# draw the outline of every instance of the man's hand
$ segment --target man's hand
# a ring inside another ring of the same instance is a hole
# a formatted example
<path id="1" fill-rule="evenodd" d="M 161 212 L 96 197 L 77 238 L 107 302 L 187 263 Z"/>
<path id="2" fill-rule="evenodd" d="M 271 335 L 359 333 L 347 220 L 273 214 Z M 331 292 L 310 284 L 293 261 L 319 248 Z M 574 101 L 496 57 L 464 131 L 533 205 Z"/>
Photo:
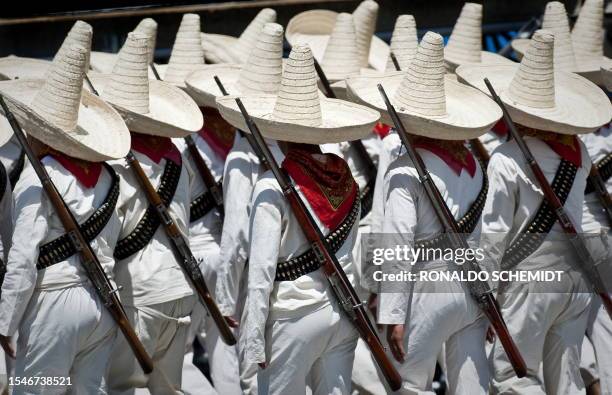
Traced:
<path id="1" fill-rule="evenodd" d="M 378 295 L 372 292 L 369 296 L 367 303 L 367 307 L 375 322 L 377 319 Z M 383 325 L 377 324 L 376 326 L 379 331 L 382 331 Z"/>
<path id="2" fill-rule="evenodd" d="M 227 323 L 229 327 L 233 328 L 237 328 L 239 325 L 238 321 L 234 318 L 231 316 L 224 316 L 224 318 Z"/>
<path id="3" fill-rule="evenodd" d="M 0 335 L 0 345 L 7 355 L 14 359 L 15 359 L 16 356 L 15 351 L 12 346 L 12 340 L 10 336 L 6 336 Z"/>
<path id="4" fill-rule="evenodd" d="M 396 324 L 387 325 L 387 338 L 391 352 L 394 357 L 398 362 L 403 363 L 406 354 L 404 350 L 404 325 Z"/>

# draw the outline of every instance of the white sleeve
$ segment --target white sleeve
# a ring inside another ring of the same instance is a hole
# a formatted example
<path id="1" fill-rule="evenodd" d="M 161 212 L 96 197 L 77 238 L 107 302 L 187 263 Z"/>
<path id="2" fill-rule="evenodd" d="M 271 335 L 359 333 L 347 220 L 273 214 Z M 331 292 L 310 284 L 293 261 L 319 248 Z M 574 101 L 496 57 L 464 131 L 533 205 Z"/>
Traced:
<path id="1" fill-rule="evenodd" d="M 0 196 L 0 258 L 4 262 L 6 262 L 9 249 L 10 249 L 14 225 L 14 205 L 10 182 L 7 175 L 6 182 L 6 187 L 4 196 Z"/>

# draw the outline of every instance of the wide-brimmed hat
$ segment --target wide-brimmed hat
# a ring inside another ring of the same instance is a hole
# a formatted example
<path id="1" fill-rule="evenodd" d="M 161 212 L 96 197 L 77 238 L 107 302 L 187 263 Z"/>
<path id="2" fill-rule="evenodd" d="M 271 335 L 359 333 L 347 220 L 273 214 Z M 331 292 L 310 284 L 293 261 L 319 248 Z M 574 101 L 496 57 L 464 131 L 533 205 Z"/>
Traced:
<path id="1" fill-rule="evenodd" d="M 10 56 L 0 58 L 0 80 L 25 79 L 30 79 L 43 78 L 51 65 L 51 61 L 41 59 L 13 56 L 15 55 L 8 55 Z"/>
<path id="2" fill-rule="evenodd" d="M 147 35 L 140 33 L 131 32 L 119 53 L 112 74 L 98 74 L 90 73 L 90 78 L 94 86 L 104 100 L 112 104 L 123 117 L 130 130 L 136 132 L 151 135 L 167 137 L 183 137 L 200 130 L 203 124 L 202 114 L 194 101 L 182 90 L 168 83 L 149 79 L 147 70 L 149 63 L 149 49 Z"/>
<path id="3" fill-rule="evenodd" d="M 277 140 L 313 144 L 334 143 L 359 139 L 369 136 L 373 127 L 380 117 L 378 112 L 362 106 L 342 100 L 321 97 L 317 85 L 317 78 L 312 53 L 308 46 L 298 45 L 293 48 L 285 65 L 279 95 L 263 95 L 241 96 L 243 104 L 265 137 Z M 238 129 L 249 131 L 235 100 L 237 96 L 217 97 L 217 106 L 223 118 Z"/>
<path id="4" fill-rule="evenodd" d="M 285 34 L 287 41 L 293 46 L 299 44 L 308 44 L 317 60 L 321 61 L 330 37 L 336 23 L 338 13 L 330 10 L 310 10 L 296 15 L 289 21 Z M 367 62 L 362 63 L 361 67 L 370 67 L 384 72 L 389 54 L 389 45 L 373 34 L 375 30 L 378 11 L 378 4 L 372 0 L 364 0 L 353 13 L 358 48 L 361 54 L 368 54 Z"/>
<path id="5" fill-rule="evenodd" d="M 418 40 L 416 23 L 414 17 L 411 15 L 400 15 L 396 20 L 395 26 L 392 35 L 390 45 L 390 50 L 394 55 L 399 64 L 401 70 L 406 70 L 412 61 L 416 53 L 418 45 Z M 386 71 L 396 71 L 396 68 L 389 54 L 386 67 Z"/>
<path id="6" fill-rule="evenodd" d="M 555 71 L 556 65 L 553 60 L 555 35 L 547 30 L 539 30 L 534 33 L 530 46 L 519 65 L 479 66 L 460 66 L 456 72 L 460 80 L 485 92 L 489 93 L 483 81 L 485 77 L 489 79 L 501 99 L 506 105 L 514 122 L 537 129 L 572 135 L 592 132 L 610 121 L 612 114 L 612 107 L 608 98 L 602 90 L 590 81 L 576 74 L 563 71 Z"/>
<path id="7" fill-rule="evenodd" d="M 258 39 L 246 63 L 242 64 L 224 64 L 204 65 L 198 70 L 188 75 L 185 81 L 189 93 L 199 105 L 216 108 L 216 98 L 223 95 L 214 80 L 214 76 L 218 76 L 227 92 L 232 95 L 253 94 L 276 94 L 280 86 L 282 74 L 283 30 L 281 25 L 274 23 L 267 23 L 259 34 Z"/>
<path id="8" fill-rule="evenodd" d="M 376 85 L 381 83 L 409 133 L 434 138 L 449 140 L 459 140 L 470 139 L 480 136 L 501 118 L 502 114 L 498 106 L 488 97 L 477 90 L 457 82 L 452 76 L 445 74 L 443 37 L 436 33 L 427 32 L 421 41 L 414 59 L 406 71 L 388 73 L 383 76 L 364 76 L 347 79 L 349 98 L 358 103 L 362 103 L 381 111 L 385 123 L 392 124 L 385 105 Z"/>
<path id="9" fill-rule="evenodd" d="M 98 162 L 122 158 L 128 153 L 130 146 L 130 137 L 128 129 L 118 113 L 108 104 L 96 96 L 83 89 L 83 79 L 86 69 L 87 54 L 88 50 L 80 46 L 65 46 L 56 56 L 44 79 L 17 80 L 0 82 L 0 91 L 6 98 L 9 106 L 26 133 L 55 149 L 70 156 L 94 162 Z"/>
<path id="10" fill-rule="evenodd" d="M 444 54 L 447 68 L 451 73 L 458 65 L 465 64 L 508 64 L 515 63 L 505 57 L 492 52 L 482 51 L 482 26 L 483 4 L 469 3 L 464 4 L 459 17 L 456 22 L 448 41 Z"/>

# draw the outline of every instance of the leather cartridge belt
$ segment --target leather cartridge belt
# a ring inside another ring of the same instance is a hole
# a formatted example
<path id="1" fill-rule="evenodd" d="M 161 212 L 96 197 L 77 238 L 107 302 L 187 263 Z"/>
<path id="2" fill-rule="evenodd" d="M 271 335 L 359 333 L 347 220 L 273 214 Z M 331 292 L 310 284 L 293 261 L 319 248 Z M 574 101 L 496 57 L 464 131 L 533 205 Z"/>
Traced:
<path id="1" fill-rule="evenodd" d="M 197 221 L 203 217 L 211 211 L 215 206 L 215 201 L 210 190 L 207 190 L 192 201 L 190 205 L 190 222 L 192 223 Z M 216 183 L 221 189 L 222 180 L 221 180 Z"/>
<path id="2" fill-rule="evenodd" d="M 368 181 L 364 188 L 360 192 L 361 208 L 360 219 L 363 219 L 371 211 L 373 204 L 373 197 L 375 186 L 376 177 L 374 177 Z"/>
<path id="3" fill-rule="evenodd" d="M 595 164 L 602 179 L 604 183 L 608 181 L 612 176 L 612 152 L 609 153 Z M 585 194 L 593 193 L 595 189 L 591 181 L 590 176 L 587 180 L 587 186 L 586 184 Z"/>

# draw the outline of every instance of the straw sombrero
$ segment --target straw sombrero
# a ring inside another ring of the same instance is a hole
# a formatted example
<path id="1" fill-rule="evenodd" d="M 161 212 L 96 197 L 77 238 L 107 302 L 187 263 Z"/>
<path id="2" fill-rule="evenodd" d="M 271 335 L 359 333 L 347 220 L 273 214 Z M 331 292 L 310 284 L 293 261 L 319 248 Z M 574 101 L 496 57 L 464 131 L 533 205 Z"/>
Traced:
<path id="1" fill-rule="evenodd" d="M 276 11 L 269 8 L 263 8 L 250 23 L 239 37 L 235 37 L 227 35 L 217 34 L 202 33 L 202 46 L 204 50 L 205 59 L 211 63 L 244 63 L 247 59 L 258 39 L 258 37 L 265 24 L 276 22 Z"/>
<path id="2" fill-rule="evenodd" d="M 19 80 L 0 82 L 0 92 L 7 98 L 7 103 L 23 128 L 28 134 L 55 149 L 73 157 L 95 162 L 100 162 L 125 157 L 130 147 L 130 134 L 121 117 L 112 107 L 96 96 L 82 89 L 88 50 L 80 46 L 67 46 L 57 55 L 48 71 L 46 79 Z"/>
<path id="3" fill-rule="evenodd" d="M 401 70 L 406 70 L 412 61 L 416 53 L 418 45 L 418 40 L 416 23 L 414 17 L 411 15 L 400 15 L 396 20 L 394 30 L 392 34 L 390 45 L 390 50 L 396 58 L 399 64 Z M 396 68 L 389 54 L 385 71 L 396 71 Z"/>
<path id="4" fill-rule="evenodd" d="M 283 32 L 282 26 L 275 23 L 267 23 L 262 30 L 246 64 L 226 64 L 204 65 L 198 70 L 188 75 L 185 81 L 188 88 L 188 92 L 199 105 L 216 108 L 216 98 L 223 95 L 214 80 L 214 75 L 218 76 L 228 93 L 232 95 L 251 94 L 276 94 L 280 86 L 282 74 Z"/>
<path id="5" fill-rule="evenodd" d="M 277 140 L 311 144 L 334 143 L 359 139 L 369 136 L 373 127 L 380 117 L 378 112 L 356 104 L 341 100 L 321 97 L 317 88 L 317 80 L 312 53 L 308 46 L 296 45 L 292 50 L 284 68 L 279 95 L 254 95 L 241 97 L 245 107 L 265 137 Z M 249 131 L 235 100 L 236 96 L 217 97 L 217 106 L 223 118 L 238 129 Z"/>
<path id="6" fill-rule="evenodd" d="M 590 81 L 576 74 L 562 71 L 556 71 L 553 59 L 554 35 L 547 30 L 539 30 L 534 33 L 530 46 L 519 65 L 479 66 L 466 65 L 458 68 L 457 73 L 460 80 L 485 92 L 489 93 L 483 81 L 485 77 L 489 79 L 498 94 L 507 107 L 514 122 L 532 128 L 564 134 L 580 134 L 592 132 L 610 121 L 612 114 L 612 107 L 608 98 L 602 90 Z"/>
<path id="7" fill-rule="evenodd" d="M 513 62 L 505 57 L 492 52 L 482 51 L 482 22 L 483 8 L 482 4 L 470 3 L 465 3 L 450 36 L 444 52 L 444 56 L 447 68 L 449 72 L 453 72 L 458 65 L 465 64 L 512 64 Z"/>
<path id="8" fill-rule="evenodd" d="M 300 44 L 308 44 L 317 60 L 322 60 L 328 41 L 336 23 L 338 13 L 330 10 L 311 10 L 295 15 L 288 23 L 285 34 L 288 42 L 293 46 Z M 378 12 L 378 4 L 372 0 L 364 0 L 353 13 L 358 48 L 361 54 L 369 54 L 366 62 L 362 63 L 362 67 L 370 66 L 378 71 L 384 71 L 389 55 L 389 45 L 373 34 L 376 26 L 376 20 Z"/>
<path id="9" fill-rule="evenodd" d="M 6 57 L 0 58 L 0 80 L 24 79 L 43 78 L 51 64 L 51 61 L 10 55 Z"/>
<path id="10" fill-rule="evenodd" d="M 113 105 L 122 116 L 131 131 L 146 134 L 167 137 L 183 137 L 200 130 L 203 124 L 203 117 L 195 102 L 184 92 L 180 89 L 162 81 L 150 80 L 147 73 L 149 57 L 149 49 L 147 35 L 140 33 L 131 32 L 120 52 L 112 74 L 108 75 L 91 73 L 90 78 L 94 86 L 100 93 L 102 98 Z"/>
<path id="11" fill-rule="evenodd" d="M 427 32 L 420 43 L 413 61 L 405 72 L 388 73 L 384 76 L 366 76 L 351 78 L 347 81 L 349 98 L 358 103 L 362 103 L 378 110 L 383 114 L 383 122 L 391 124 L 384 102 L 376 85 L 381 83 L 405 126 L 410 133 L 438 139 L 453 140 L 460 140 L 476 138 L 490 129 L 502 116 L 501 110 L 491 99 L 477 90 L 459 83 L 451 76 L 445 75 L 444 52 L 443 37 L 436 33 Z"/>

